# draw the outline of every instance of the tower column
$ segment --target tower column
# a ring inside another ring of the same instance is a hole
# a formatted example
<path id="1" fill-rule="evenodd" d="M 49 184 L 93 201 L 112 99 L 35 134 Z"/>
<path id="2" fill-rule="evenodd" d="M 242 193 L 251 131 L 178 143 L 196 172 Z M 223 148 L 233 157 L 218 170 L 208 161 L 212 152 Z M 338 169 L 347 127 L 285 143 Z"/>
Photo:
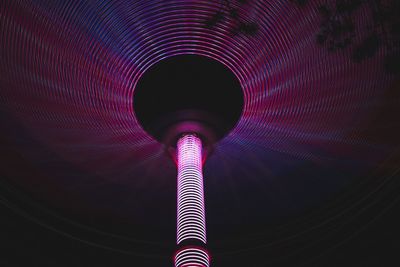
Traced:
<path id="1" fill-rule="evenodd" d="M 205 247 L 207 241 L 206 236 L 205 206 L 204 201 L 204 190 L 202 168 L 202 144 L 201 139 L 194 134 L 185 134 L 177 141 L 177 164 L 178 168 L 177 183 L 177 241 L 178 249 L 175 255 L 174 259 L 176 267 L 209 267 L 210 257 Z"/>

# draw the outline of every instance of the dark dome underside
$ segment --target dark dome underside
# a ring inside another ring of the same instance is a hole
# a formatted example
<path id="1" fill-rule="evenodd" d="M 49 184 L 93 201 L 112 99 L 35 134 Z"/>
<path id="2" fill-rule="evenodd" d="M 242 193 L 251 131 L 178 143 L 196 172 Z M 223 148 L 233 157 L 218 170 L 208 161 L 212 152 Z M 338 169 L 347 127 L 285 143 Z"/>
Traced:
<path id="1" fill-rule="evenodd" d="M 237 123 L 242 112 L 243 104 L 243 94 L 239 81 L 233 73 L 221 63 L 207 57 L 194 55 L 181 55 L 162 60 L 144 72 L 135 88 L 133 99 L 133 107 L 135 114 L 141 125 L 149 134 L 161 140 L 168 128 L 177 123 L 193 120 L 207 125 L 220 138 L 228 134 Z"/>

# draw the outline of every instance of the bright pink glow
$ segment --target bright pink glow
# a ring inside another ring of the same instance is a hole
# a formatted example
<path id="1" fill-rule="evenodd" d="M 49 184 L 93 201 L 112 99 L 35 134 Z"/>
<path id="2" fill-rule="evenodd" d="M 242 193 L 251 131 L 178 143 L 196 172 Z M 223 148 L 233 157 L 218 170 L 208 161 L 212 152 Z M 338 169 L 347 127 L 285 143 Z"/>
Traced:
<path id="1" fill-rule="evenodd" d="M 209 267 L 210 257 L 206 250 L 196 247 L 187 247 L 177 252 L 174 258 L 175 263 L 175 267 Z"/>
<path id="2" fill-rule="evenodd" d="M 177 244 L 180 244 L 183 240 L 190 239 L 196 239 L 206 243 L 205 209 L 204 204 L 203 180 L 202 169 L 202 144 L 199 138 L 192 134 L 187 134 L 179 139 L 177 145 L 177 154 L 178 174 L 177 183 L 178 187 L 177 198 Z"/>

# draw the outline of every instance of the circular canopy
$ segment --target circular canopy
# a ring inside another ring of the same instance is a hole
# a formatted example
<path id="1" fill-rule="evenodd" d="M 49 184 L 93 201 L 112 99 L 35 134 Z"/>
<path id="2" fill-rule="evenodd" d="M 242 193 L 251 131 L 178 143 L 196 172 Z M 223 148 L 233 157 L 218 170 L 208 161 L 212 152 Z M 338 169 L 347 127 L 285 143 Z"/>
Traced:
<path id="1" fill-rule="evenodd" d="M 241 115 L 243 107 L 243 95 L 240 83 L 233 73 L 221 63 L 206 57 L 195 55 L 181 55 L 167 58 L 149 68 L 139 80 L 134 90 L 133 105 L 135 116 L 144 130 L 165 144 L 167 131 L 172 131 L 173 136 L 180 133 L 169 129 L 180 123 L 183 127 L 182 131 L 190 131 L 187 126 L 192 122 L 199 124 L 199 127 L 209 127 L 212 135 L 219 139 L 227 135 L 235 126 Z M 212 140 L 213 143 L 218 140 Z"/>
<path id="2" fill-rule="evenodd" d="M 235 33 L 236 19 L 227 13 L 213 28 L 206 23 L 218 12 L 225 14 L 223 1 L 145 1 L 10 1 L 0 7 L 0 99 L 5 180 L 42 204 L 74 220 L 111 231 L 109 225 L 126 225 L 130 232 L 122 234 L 139 242 L 152 242 L 165 245 L 174 242 L 176 170 L 174 164 L 164 150 L 163 146 L 141 128 L 135 115 L 133 100 L 136 84 L 145 71 L 158 62 L 177 55 L 196 55 L 208 57 L 228 67 L 239 80 L 243 90 L 244 100 L 243 112 L 235 128 L 216 145 L 214 152 L 205 165 L 205 186 L 209 243 L 229 249 L 228 242 L 234 248 L 244 246 L 236 238 L 239 231 L 244 236 L 252 236 L 268 225 L 286 221 L 320 206 L 375 169 L 398 147 L 395 136 L 393 112 L 399 94 L 388 89 L 396 77 L 385 74 L 381 68 L 383 49 L 375 56 L 357 65 L 351 61 L 349 51 L 329 52 L 315 42 L 315 36 L 320 20 L 315 2 L 301 8 L 290 1 L 231 1 L 243 21 L 257 23 L 257 29 L 253 34 Z M 364 10 L 357 15 L 360 22 L 369 14 Z"/>

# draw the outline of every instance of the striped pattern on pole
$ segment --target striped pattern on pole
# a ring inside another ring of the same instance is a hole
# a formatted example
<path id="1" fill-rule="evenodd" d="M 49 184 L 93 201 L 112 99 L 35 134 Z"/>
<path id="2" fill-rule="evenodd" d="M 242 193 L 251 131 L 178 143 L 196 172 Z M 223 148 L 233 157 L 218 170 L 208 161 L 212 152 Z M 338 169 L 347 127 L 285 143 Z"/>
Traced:
<path id="1" fill-rule="evenodd" d="M 209 267 L 210 259 L 210 257 L 206 250 L 196 247 L 187 247 L 177 252 L 174 258 L 175 263 L 175 267 Z"/>
<path id="2" fill-rule="evenodd" d="M 202 172 L 202 142 L 198 137 L 193 134 L 187 134 L 179 139 L 177 145 L 177 156 L 178 172 L 177 185 L 178 189 L 177 196 L 177 244 L 180 244 L 183 240 L 192 239 L 196 239 L 202 241 L 205 245 L 206 241 L 205 210 L 204 205 L 203 177 Z"/>

